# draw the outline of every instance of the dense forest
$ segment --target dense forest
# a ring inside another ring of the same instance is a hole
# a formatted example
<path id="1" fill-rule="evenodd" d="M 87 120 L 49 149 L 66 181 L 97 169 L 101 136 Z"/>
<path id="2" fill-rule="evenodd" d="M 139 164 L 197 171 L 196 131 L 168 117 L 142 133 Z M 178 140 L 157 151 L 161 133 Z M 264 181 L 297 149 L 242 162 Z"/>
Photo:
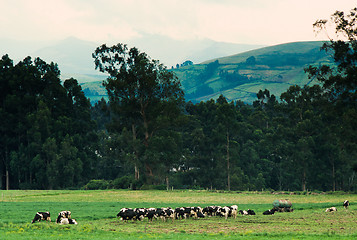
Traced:
<path id="1" fill-rule="evenodd" d="M 336 191 L 356 191 L 357 151 L 357 44 L 355 26 L 357 9 L 353 9 L 348 16 L 338 11 L 331 17 L 338 33 L 347 38 L 343 41 L 334 39 L 324 44 L 323 49 L 331 53 L 335 61 L 335 65 L 310 66 L 305 72 L 312 78 L 317 78 L 321 84 L 313 86 L 292 86 L 278 98 L 265 89 L 258 92 L 256 101 L 251 105 L 241 101 L 229 102 L 222 94 L 218 99 L 194 104 L 184 100 L 184 93 L 177 77 L 158 62 L 134 48 L 129 49 L 124 43 L 110 47 L 103 45 L 97 48 L 93 54 L 95 65 L 98 70 L 108 74 L 108 79 L 103 83 L 108 93 L 109 101 L 102 100 L 92 106 L 75 78 L 60 82 L 60 71 L 55 63 L 49 64 L 38 58 L 33 60 L 29 57 L 16 64 L 5 54 L 0 61 L 0 134 L 0 189 L 60 189 L 129 188 L 136 189 L 159 188 L 181 188 L 243 190 Z M 319 30 L 323 30 L 328 21 L 320 20 L 313 25 Z"/>

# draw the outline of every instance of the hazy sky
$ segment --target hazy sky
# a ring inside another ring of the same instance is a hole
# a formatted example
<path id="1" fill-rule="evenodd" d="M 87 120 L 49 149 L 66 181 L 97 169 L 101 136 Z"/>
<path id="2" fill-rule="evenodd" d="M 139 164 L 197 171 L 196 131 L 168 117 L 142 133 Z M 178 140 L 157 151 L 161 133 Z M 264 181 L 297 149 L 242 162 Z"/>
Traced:
<path id="1" fill-rule="evenodd" d="M 85 40 L 110 43 L 124 42 L 131 38 L 138 37 L 142 34 L 158 34 L 171 37 L 175 39 L 185 39 L 208 38 L 218 41 L 270 45 L 288 42 L 308 40 L 322 40 L 313 33 L 312 25 L 316 20 L 329 18 L 337 10 L 348 11 L 357 6 L 357 0 L 0 0 L 0 38 L 9 38 L 19 40 L 60 40 L 72 36 Z"/>

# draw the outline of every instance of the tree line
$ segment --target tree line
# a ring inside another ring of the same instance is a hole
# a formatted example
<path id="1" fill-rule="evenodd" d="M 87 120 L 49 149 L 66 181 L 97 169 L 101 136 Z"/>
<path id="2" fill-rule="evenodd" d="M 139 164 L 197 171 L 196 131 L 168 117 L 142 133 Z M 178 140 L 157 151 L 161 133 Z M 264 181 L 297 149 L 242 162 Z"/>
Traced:
<path id="1" fill-rule="evenodd" d="M 356 34 L 353 30 L 357 9 L 352 9 L 348 15 L 338 11 L 331 17 L 337 32 L 347 38 L 343 40 L 332 40 L 324 44 L 323 49 L 332 53 L 335 64 L 308 67 L 306 71 L 310 78 L 317 78 L 321 84 L 312 86 L 292 86 L 278 98 L 265 89 L 258 92 L 256 101 L 251 105 L 240 101 L 230 101 L 222 95 L 217 99 L 198 103 L 186 102 L 179 79 L 162 65 L 134 47 L 129 49 L 125 44 L 118 44 L 110 47 L 103 45 L 97 48 L 93 54 L 96 69 L 109 75 L 103 83 L 109 95 L 108 103 L 103 99 L 92 107 L 75 78 L 68 79 L 61 83 L 59 67 L 53 63 L 49 64 L 38 58 L 33 60 L 29 57 L 16 64 L 5 54 L 0 61 L 0 120 L 0 183 L 1 189 L 69 189 L 105 187 L 141 189 L 153 187 L 243 190 L 276 190 L 305 191 L 309 190 L 332 191 L 340 190 L 351 191 L 356 190 L 357 152 L 357 125 L 357 97 Z M 319 20 L 314 25 L 317 30 L 324 30 L 327 20 Z"/>

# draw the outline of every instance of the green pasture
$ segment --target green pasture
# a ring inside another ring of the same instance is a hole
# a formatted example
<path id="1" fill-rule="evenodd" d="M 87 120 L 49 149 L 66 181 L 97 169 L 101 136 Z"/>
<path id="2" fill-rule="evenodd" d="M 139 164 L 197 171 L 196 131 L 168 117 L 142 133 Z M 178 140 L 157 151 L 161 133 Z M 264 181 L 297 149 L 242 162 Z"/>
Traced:
<path id="1" fill-rule="evenodd" d="M 259 193 L 213 192 L 205 191 L 133 191 L 125 190 L 81 191 L 55 191 L 36 190 L 20 191 L 14 190 L 12 191 L 0 191 L 0 239 L 33 239 L 37 238 L 52 239 L 169 239 L 208 239 L 266 239 L 357 239 L 357 194 L 316 194 L 298 195 Z M 252 209 L 258 214 L 254 216 L 239 216 L 235 219 L 227 219 L 216 217 L 211 217 L 203 219 L 189 219 L 163 222 L 159 220 L 151 222 L 146 221 L 148 220 L 124 222 L 116 218 L 116 214 L 123 207 L 176 207 L 185 206 L 231 205 L 237 204 L 240 209 Z M 294 213 L 277 213 L 271 216 L 262 215 L 263 211 L 272 208 L 272 202 L 277 199 L 288 199 L 293 203 Z M 55 222 L 58 212 L 69 209 L 79 225 L 57 225 Z M 37 211 L 50 211 L 52 222 L 30 223 Z M 343 209 L 342 203 L 346 198 L 352 203 L 348 210 Z M 333 213 L 326 213 L 325 209 L 332 206 L 338 207 L 338 211 Z"/>

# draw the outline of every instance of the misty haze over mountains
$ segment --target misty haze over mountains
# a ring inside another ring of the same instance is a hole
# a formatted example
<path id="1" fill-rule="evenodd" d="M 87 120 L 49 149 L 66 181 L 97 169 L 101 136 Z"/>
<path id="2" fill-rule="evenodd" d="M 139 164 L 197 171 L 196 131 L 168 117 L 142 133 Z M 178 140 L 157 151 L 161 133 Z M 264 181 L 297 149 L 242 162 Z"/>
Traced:
<path id="1" fill-rule="evenodd" d="M 95 69 L 94 63 L 91 55 L 97 47 L 104 43 L 99 43 L 82 40 L 72 37 L 56 42 L 38 42 L 16 41 L 9 39 L 0 39 L 0 50 L 1 56 L 7 53 L 12 60 L 16 63 L 28 56 L 34 58 L 39 57 L 47 62 L 53 62 L 58 63 L 62 79 L 73 77 L 80 82 L 94 81 L 101 77 L 101 73 Z M 219 42 L 207 39 L 187 40 L 175 40 L 164 36 L 144 34 L 142 37 L 125 42 L 129 48 L 136 47 L 141 51 L 146 53 L 153 59 L 158 60 L 169 68 L 190 59 L 195 64 L 211 59 L 239 53 L 258 48 L 263 46 L 259 45 L 239 44 Z M 110 46 L 117 43 L 105 43 Z M 100 75 L 93 78 L 89 77 L 92 75 Z"/>

